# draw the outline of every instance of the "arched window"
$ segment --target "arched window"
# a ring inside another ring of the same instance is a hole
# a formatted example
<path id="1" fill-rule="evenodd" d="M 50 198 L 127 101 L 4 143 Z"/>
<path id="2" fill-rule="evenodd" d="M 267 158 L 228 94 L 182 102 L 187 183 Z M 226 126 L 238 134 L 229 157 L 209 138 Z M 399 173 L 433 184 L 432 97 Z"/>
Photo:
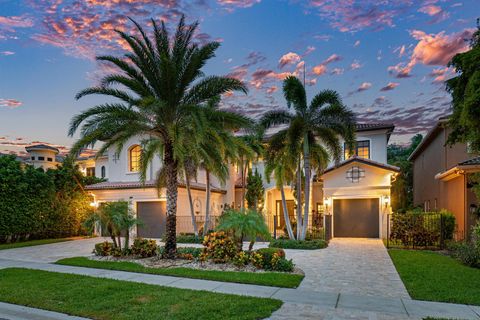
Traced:
<path id="1" fill-rule="evenodd" d="M 140 163 L 141 147 L 138 145 L 133 145 L 135 146 L 130 147 L 128 155 L 129 159 L 129 171 L 132 172 L 138 172 L 140 169 Z"/>
<path id="2" fill-rule="evenodd" d="M 106 170 L 105 166 L 102 166 L 101 169 L 101 178 L 105 178 L 106 176 Z"/>

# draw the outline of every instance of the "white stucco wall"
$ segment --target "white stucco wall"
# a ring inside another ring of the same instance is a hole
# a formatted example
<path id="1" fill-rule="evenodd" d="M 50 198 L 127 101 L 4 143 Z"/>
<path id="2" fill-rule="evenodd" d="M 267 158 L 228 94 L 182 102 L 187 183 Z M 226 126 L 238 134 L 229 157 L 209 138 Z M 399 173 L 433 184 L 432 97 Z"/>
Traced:
<path id="1" fill-rule="evenodd" d="M 28 152 L 29 156 L 28 162 L 36 168 L 43 168 L 44 170 L 57 168 L 56 167 L 60 163 L 56 162 L 56 152 L 52 150 L 30 150 L 32 151 Z M 44 157 L 44 160 L 39 160 L 38 158 L 40 157 Z M 48 161 L 48 157 L 52 159 L 52 161 Z M 34 160 L 32 160 L 32 157 L 34 157 Z"/>

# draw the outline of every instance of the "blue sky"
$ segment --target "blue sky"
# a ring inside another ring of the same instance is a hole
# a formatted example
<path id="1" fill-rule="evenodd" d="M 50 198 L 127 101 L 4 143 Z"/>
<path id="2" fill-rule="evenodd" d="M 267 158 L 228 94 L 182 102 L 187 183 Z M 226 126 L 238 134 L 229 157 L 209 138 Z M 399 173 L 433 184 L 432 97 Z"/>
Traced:
<path id="1" fill-rule="evenodd" d="M 475 20 L 480 13 L 478 0 L 458 1 L 436 0 L 284 0 L 197 0 L 193 1 L 171 0 L 76 0 L 12 1 L 0 0 L 0 152 L 23 151 L 24 146 L 38 141 L 51 143 L 67 150 L 73 141 L 66 133 L 70 118 L 82 110 L 106 100 L 100 97 L 75 100 L 74 95 L 80 90 L 93 84 L 109 69 L 96 63 L 93 57 L 98 54 L 121 54 L 124 49 L 112 29 L 132 30 L 132 26 L 125 17 L 130 16 L 146 26 L 149 18 L 165 21 L 174 27 L 183 12 L 189 21 L 200 20 L 197 41 L 221 41 L 221 47 L 205 69 L 206 73 L 235 76 L 248 84 L 250 91 L 247 96 L 235 95 L 223 97 L 224 107 L 256 117 L 268 110 L 287 107 L 280 91 L 282 79 L 290 74 L 302 77 L 305 66 L 309 97 L 323 89 L 336 89 L 361 122 L 393 122 L 397 127 L 392 142 L 406 142 L 414 133 L 426 131 L 439 116 L 448 113 L 450 99 L 444 88 L 444 81 L 455 74 L 445 65 L 454 54 L 468 49 L 468 39 L 475 27 Z"/>

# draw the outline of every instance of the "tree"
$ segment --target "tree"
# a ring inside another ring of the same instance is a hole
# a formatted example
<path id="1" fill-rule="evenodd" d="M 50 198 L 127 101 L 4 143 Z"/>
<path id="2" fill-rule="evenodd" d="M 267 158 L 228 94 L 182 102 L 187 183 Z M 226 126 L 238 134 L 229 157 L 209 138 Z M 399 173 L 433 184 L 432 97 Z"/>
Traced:
<path id="1" fill-rule="evenodd" d="M 451 129 L 447 142 L 452 145 L 458 142 L 468 143 L 472 151 L 480 154 L 480 18 L 477 22 L 477 30 L 473 35 L 471 42 L 471 47 L 469 51 L 462 53 L 456 54 L 449 63 L 448 66 L 454 68 L 459 75 L 446 81 L 446 87 L 452 96 L 452 114 L 449 118 L 448 124 Z"/>
<path id="2" fill-rule="evenodd" d="M 246 199 L 248 204 L 248 208 L 254 210 L 258 210 L 260 205 L 262 205 L 265 192 L 265 190 L 263 186 L 263 182 L 261 174 L 259 174 L 257 169 L 255 169 L 255 173 L 251 173 L 253 172 L 250 168 L 247 178 L 247 186 Z"/>
<path id="3" fill-rule="evenodd" d="M 420 143 L 423 137 L 420 133 L 411 138 L 409 146 L 404 146 L 396 144 L 389 145 L 387 148 L 387 160 L 389 164 L 396 166 L 400 168 L 400 172 L 396 179 L 392 184 L 391 193 L 392 191 L 392 210 L 397 211 L 400 209 L 410 209 L 413 205 L 413 168 L 412 164 L 408 159 L 408 158 Z"/>
<path id="4" fill-rule="evenodd" d="M 290 155 L 286 149 L 285 137 L 286 131 L 284 130 L 282 134 L 276 135 L 270 139 L 268 146 L 265 152 L 265 178 L 269 184 L 273 173 L 277 189 L 280 190 L 282 203 L 284 220 L 289 238 L 294 240 L 295 237 L 288 212 L 287 204 L 285 194 L 284 185 L 293 183 L 295 172 L 295 157 L 290 156 Z"/>
<path id="5" fill-rule="evenodd" d="M 246 188 L 247 182 L 246 180 L 248 171 L 252 162 L 256 161 L 259 157 L 263 155 L 264 149 L 263 143 L 262 143 L 264 131 L 261 125 L 256 125 L 252 131 L 238 137 L 245 147 L 243 150 L 240 150 L 239 156 L 236 162 L 239 167 L 240 171 L 241 185 L 241 199 L 240 208 L 244 209 L 245 200 L 246 194 Z"/>
<path id="6" fill-rule="evenodd" d="M 322 167 L 314 168 L 311 159 L 312 150 L 316 149 L 316 154 L 322 157 L 332 157 L 337 161 L 341 160 L 342 148 L 339 137 L 344 139 L 348 147 L 352 147 L 355 140 L 355 123 L 354 114 L 343 105 L 337 92 L 330 90 L 323 90 L 315 96 L 308 105 L 304 86 L 298 78 L 290 76 L 284 80 L 283 89 L 288 108 L 293 107 L 293 114 L 289 111 L 270 111 L 265 114 L 261 122 L 265 128 L 282 124 L 288 126 L 286 137 L 291 153 L 297 155 L 297 190 L 301 190 L 302 174 L 304 174 L 304 194 L 305 202 L 303 219 L 301 215 L 302 204 L 301 197 L 301 192 L 297 192 L 297 239 L 304 241 L 308 224 L 309 212 L 311 173 L 312 168 L 322 171 Z M 317 164 L 324 164 L 329 162 L 325 159 L 318 159 Z M 301 165 L 303 159 L 303 172 Z"/>
<path id="7" fill-rule="evenodd" d="M 237 245 L 239 251 L 242 251 L 243 244 L 243 240 L 246 239 L 250 240 L 249 251 L 251 251 L 257 237 L 260 237 L 267 240 L 271 237 L 267 226 L 261 214 L 254 210 L 248 210 L 227 210 L 221 218 L 216 230 L 224 231 L 232 233 Z"/>
<path id="8" fill-rule="evenodd" d="M 156 175 L 156 184 L 158 191 L 166 187 L 167 203 L 167 212 L 165 257 L 174 259 L 176 251 L 176 219 L 179 169 L 187 157 L 189 148 L 198 143 L 202 133 L 206 130 L 204 118 L 208 101 L 230 91 L 241 91 L 246 93 L 247 89 L 243 83 L 235 79 L 221 76 L 205 76 L 202 70 L 208 60 L 212 58 L 220 45 L 217 41 L 202 45 L 192 42 L 198 23 L 186 24 L 183 15 L 172 38 L 163 22 L 159 25 L 152 18 L 153 35 L 149 37 L 140 25 L 131 19 L 136 28 L 136 34 L 128 34 L 116 29 L 120 37 L 128 46 L 130 50 L 121 57 L 111 56 L 101 56 L 96 59 L 112 65 L 120 72 L 107 75 L 101 80 L 101 85 L 83 90 L 75 96 L 78 99 L 87 95 L 98 94 L 120 99 L 118 103 L 107 103 L 95 106 L 73 118 L 70 125 L 69 135 L 73 136 L 82 124 L 81 137 L 73 147 L 72 152 L 76 153 L 83 147 L 94 145 L 98 141 L 105 142 L 97 154 L 103 154 L 108 148 L 116 147 L 117 153 L 130 138 L 139 136 L 143 137 L 140 165 L 141 181 L 145 181 L 148 168 L 155 156 L 160 156 L 163 160 L 163 165 Z M 217 110 L 217 116 L 228 118 L 232 113 Z"/>

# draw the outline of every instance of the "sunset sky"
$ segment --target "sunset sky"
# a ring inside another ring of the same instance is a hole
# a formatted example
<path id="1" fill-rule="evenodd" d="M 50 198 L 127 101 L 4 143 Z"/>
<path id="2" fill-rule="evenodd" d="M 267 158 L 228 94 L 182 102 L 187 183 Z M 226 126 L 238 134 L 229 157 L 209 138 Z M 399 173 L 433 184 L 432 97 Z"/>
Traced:
<path id="1" fill-rule="evenodd" d="M 451 1 L 445 0 L 277 0 L 193 0 L 86 0 L 82 1 L 52 0 L 0 0 L 0 153 L 24 151 L 24 146 L 38 141 L 45 142 L 67 149 L 74 139 L 67 137 L 67 127 L 72 116 L 97 103 L 108 101 L 103 97 L 90 97 L 77 101 L 73 98 L 77 92 L 93 84 L 111 68 L 98 65 L 93 58 L 98 54 L 120 54 L 125 50 L 112 29 L 131 30 L 133 26 L 126 17 L 132 17 L 148 29 L 148 19 L 163 20 L 173 28 L 183 12 L 189 21 L 200 20 L 200 29 L 195 39 L 200 42 L 216 40 L 221 42 L 221 47 L 205 69 L 206 74 L 229 75 L 243 80 L 251 90 L 247 96 L 237 94 L 223 98 L 224 107 L 257 117 L 267 110 L 287 107 L 281 91 L 281 80 L 290 73 L 302 78 L 305 63 L 307 89 L 310 97 L 322 89 L 337 89 L 345 102 L 357 115 L 359 122 L 392 122 L 397 126 L 391 142 L 406 142 L 414 133 L 424 133 L 439 116 L 449 113 L 450 99 L 443 82 L 455 73 L 445 66 L 454 54 L 468 49 L 468 39 L 474 30 L 480 11 L 480 0 Z"/>

